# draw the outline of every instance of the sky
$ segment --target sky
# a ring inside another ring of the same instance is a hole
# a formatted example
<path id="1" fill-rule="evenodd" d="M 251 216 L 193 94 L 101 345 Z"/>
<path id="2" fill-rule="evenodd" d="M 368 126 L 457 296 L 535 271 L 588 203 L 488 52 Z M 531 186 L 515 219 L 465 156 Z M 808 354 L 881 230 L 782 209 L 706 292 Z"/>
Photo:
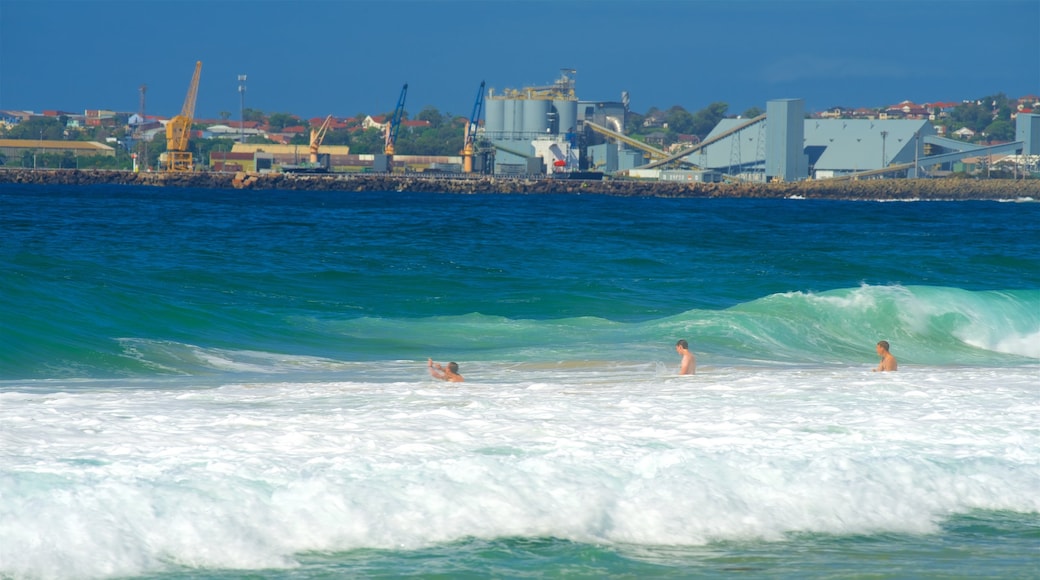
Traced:
<path id="1" fill-rule="evenodd" d="M 448 115 L 470 116 L 481 81 L 497 92 L 551 84 L 566 69 L 573 69 L 577 97 L 589 101 L 619 101 L 627 91 L 633 112 L 681 106 L 692 113 L 721 101 L 732 116 L 775 99 L 802 98 L 809 113 L 836 107 L 880 107 L 903 102 L 959 102 L 1001 93 L 1013 97 L 1040 94 L 1040 0 L 597 0 L 0 0 L 0 110 L 60 110 L 77 114 L 93 108 L 137 112 L 141 85 L 146 85 L 146 114 L 173 117 L 182 109 L 196 61 L 203 61 L 194 117 L 239 119 L 242 107 L 309 118 L 384 113 L 394 110 L 404 84 L 408 84 L 405 109 L 412 117 L 429 105 Z M 238 75 L 247 75 L 244 97 L 239 91 Z"/>

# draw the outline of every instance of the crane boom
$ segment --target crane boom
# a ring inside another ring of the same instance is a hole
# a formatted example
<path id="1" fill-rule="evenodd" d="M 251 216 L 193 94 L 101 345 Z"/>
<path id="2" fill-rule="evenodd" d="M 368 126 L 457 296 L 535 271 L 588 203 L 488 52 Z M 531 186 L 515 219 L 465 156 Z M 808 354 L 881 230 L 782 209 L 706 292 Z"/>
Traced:
<path id="1" fill-rule="evenodd" d="M 332 119 L 332 115 L 330 113 L 326 118 L 322 125 L 317 130 L 313 128 L 311 130 L 309 153 L 309 159 L 312 164 L 318 163 L 318 155 L 319 149 Z"/>
<path id="2" fill-rule="evenodd" d="M 484 97 L 485 81 L 482 81 L 479 87 L 471 116 L 467 124 L 463 149 L 461 153 L 463 157 L 463 173 L 472 173 L 473 169 L 473 157 L 475 150 L 475 138 L 484 101 Z"/>
<path id="3" fill-rule="evenodd" d="M 188 150 L 190 131 L 193 119 L 202 63 L 197 61 L 192 79 L 180 114 L 171 119 L 166 125 L 167 143 L 167 171 L 191 171 L 193 167 L 192 153 Z"/>
<path id="4" fill-rule="evenodd" d="M 384 147 L 384 154 L 393 156 L 399 127 L 403 113 L 404 105 L 408 86 L 406 82 L 402 88 L 398 102 L 389 124 L 386 129 Z"/>

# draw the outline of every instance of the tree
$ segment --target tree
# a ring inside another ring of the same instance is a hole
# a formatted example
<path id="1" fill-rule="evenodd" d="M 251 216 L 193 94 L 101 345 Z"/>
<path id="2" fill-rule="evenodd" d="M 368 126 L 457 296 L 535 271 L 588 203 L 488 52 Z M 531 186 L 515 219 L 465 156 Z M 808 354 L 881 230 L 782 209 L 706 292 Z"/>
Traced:
<path id="1" fill-rule="evenodd" d="M 990 112 L 988 103 L 984 106 L 976 102 L 967 102 L 957 105 L 951 113 L 950 118 L 955 124 L 961 127 L 967 127 L 976 132 L 982 132 L 992 121 L 992 113 Z"/>
<path id="2" fill-rule="evenodd" d="M 444 121 L 444 117 L 435 107 L 427 105 L 417 116 L 416 119 L 419 120 L 429 121 L 431 127 L 436 128 L 441 126 Z"/>
<path id="3" fill-rule="evenodd" d="M 323 144 L 334 145 L 350 145 L 350 132 L 346 130 L 331 130 L 330 128 L 327 132 L 323 140 Z M 308 139 L 308 145 L 309 143 L 309 137 Z"/>
<path id="4" fill-rule="evenodd" d="M 375 128 L 371 128 L 360 132 L 355 133 L 352 138 L 352 153 L 363 154 L 372 154 L 383 153 L 384 147 L 384 141 L 383 132 L 379 129 Z"/>
<path id="5" fill-rule="evenodd" d="M 741 117 L 747 119 L 752 119 L 757 117 L 765 113 L 760 108 L 756 107 L 751 107 L 742 114 Z"/>
<path id="6" fill-rule="evenodd" d="M 1003 120 L 997 120 L 988 125 L 984 131 L 991 141 L 1014 141 L 1015 135 L 1015 129 L 1011 122 Z"/>
<path id="7" fill-rule="evenodd" d="M 641 131 L 645 116 L 641 114 L 633 112 L 629 112 L 626 116 L 625 130 L 627 134 L 633 134 L 638 133 Z"/>
<path id="8" fill-rule="evenodd" d="M 62 140 L 64 137 L 64 128 L 59 119 L 52 117 L 33 117 L 16 125 L 6 132 L 8 138 L 14 139 L 55 140 Z"/>
<path id="9" fill-rule="evenodd" d="M 285 127 L 297 125 L 301 123 L 300 119 L 296 116 L 289 113 L 272 113 L 268 119 L 268 123 L 272 131 L 278 132 L 284 129 Z"/>
<path id="10" fill-rule="evenodd" d="M 665 121 L 670 132 L 681 134 L 689 134 L 694 132 L 694 116 L 680 106 L 673 106 L 665 115 Z"/>
<path id="11" fill-rule="evenodd" d="M 703 140 L 725 116 L 729 104 L 722 102 L 716 102 L 703 109 L 693 115 L 693 125 L 691 133 L 696 135 Z"/>
<path id="12" fill-rule="evenodd" d="M 259 123 L 263 123 L 265 118 L 264 114 L 262 111 L 250 108 L 245 108 L 242 113 L 244 121 L 253 121 Z"/>

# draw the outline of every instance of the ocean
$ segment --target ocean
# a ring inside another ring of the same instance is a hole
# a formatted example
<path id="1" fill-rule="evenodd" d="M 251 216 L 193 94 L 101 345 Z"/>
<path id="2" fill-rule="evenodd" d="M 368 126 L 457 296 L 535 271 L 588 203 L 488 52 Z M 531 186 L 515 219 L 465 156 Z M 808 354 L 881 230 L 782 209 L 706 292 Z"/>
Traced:
<path id="1" fill-rule="evenodd" d="M 0 197 L 0 578 L 308 579 L 313 578 L 1040 578 L 1040 203 L 626 198 L 609 196 L 239 191 L 111 186 L 7 185 Z M 465 383 L 439 382 L 427 373 L 427 360 L 458 363 Z M 678 376 L 677 339 L 687 339 L 698 363 L 695 376 Z M 876 374 L 876 342 L 889 340 L 900 370 Z"/>

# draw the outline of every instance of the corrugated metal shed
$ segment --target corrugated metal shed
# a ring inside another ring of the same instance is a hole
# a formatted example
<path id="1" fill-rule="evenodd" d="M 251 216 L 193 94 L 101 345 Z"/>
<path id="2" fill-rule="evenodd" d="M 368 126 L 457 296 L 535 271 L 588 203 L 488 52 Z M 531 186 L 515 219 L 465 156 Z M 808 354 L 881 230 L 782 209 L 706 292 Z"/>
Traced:
<path id="1" fill-rule="evenodd" d="M 882 157 L 887 165 L 914 161 L 916 145 L 923 148 L 924 137 L 937 134 L 934 128 L 928 120 L 814 119 L 806 119 L 804 127 L 804 146 L 812 170 L 830 175 L 840 175 L 854 172 L 882 168 Z M 760 172 L 765 160 L 765 140 L 769 122 L 768 118 L 764 123 L 753 126 L 708 147 L 690 157 L 690 161 L 702 167 L 720 170 L 729 173 L 738 173 L 732 168 L 740 166 L 749 171 L 756 167 Z M 733 128 L 746 121 L 742 119 L 724 119 L 712 130 L 707 139 Z M 918 131 L 921 138 L 915 141 L 915 135 Z"/>
<path id="2" fill-rule="evenodd" d="M 91 141 L 77 141 L 22 139 L 0 139 L 0 150 L 8 155 L 17 155 L 26 150 L 33 150 L 48 153 L 60 153 L 66 151 L 71 151 L 77 155 L 115 156 L 115 148 L 102 143 Z"/>

